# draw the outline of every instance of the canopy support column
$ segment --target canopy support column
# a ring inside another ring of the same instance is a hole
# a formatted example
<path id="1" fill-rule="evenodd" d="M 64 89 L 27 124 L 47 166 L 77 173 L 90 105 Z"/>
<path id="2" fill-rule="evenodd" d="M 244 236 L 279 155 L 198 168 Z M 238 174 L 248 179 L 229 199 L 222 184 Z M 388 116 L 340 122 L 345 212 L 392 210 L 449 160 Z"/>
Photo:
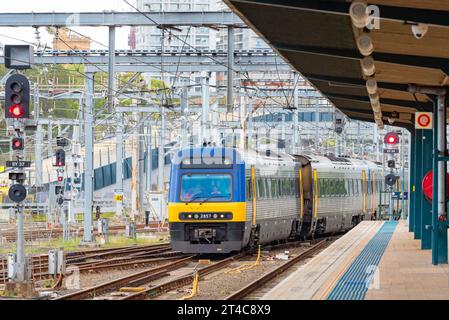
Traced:
<path id="1" fill-rule="evenodd" d="M 433 169 L 433 190 L 432 213 L 432 264 L 437 265 L 443 263 L 448 263 L 447 225 L 446 202 L 446 193 L 445 189 L 446 183 L 446 159 L 444 159 L 446 154 L 446 118 L 445 95 L 438 95 L 434 105 L 434 126 L 433 130 L 434 136 Z"/>
<path id="2" fill-rule="evenodd" d="M 421 217 L 421 202 L 425 201 L 422 189 L 423 170 L 421 165 L 416 165 L 415 170 L 415 177 L 416 181 L 415 190 L 415 207 L 414 230 L 414 239 L 421 239 L 421 226 L 422 222 Z M 420 130 L 415 130 L 415 160 L 418 161 L 422 160 L 423 150 L 423 130 L 419 129 Z"/>
<path id="3" fill-rule="evenodd" d="M 415 192 L 416 188 L 416 178 L 415 174 L 416 168 L 416 145 L 415 147 L 416 141 L 416 134 L 415 130 L 410 130 L 410 153 L 409 158 L 410 156 L 409 169 L 409 184 L 410 188 L 409 193 L 409 202 L 410 206 L 409 215 L 409 232 L 413 232 L 415 227 L 414 222 L 415 224 L 416 209 L 415 202 L 416 196 Z"/>
<path id="4" fill-rule="evenodd" d="M 421 176 L 418 181 L 421 185 L 421 201 L 418 214 L 421 216 L 421 249 L 431 249 L 431 242 L 432 206 L 430 202 L 424 198 L 422 191 L 422 181 L 424 177 L 428 172 L 432 170 L 432 159 L 430 156 L 432 153 L 433 142 L 432 131 L 430 130 L 422 130 L 422 149 L 421 158 L 417 160 L 421 162 Z"/>

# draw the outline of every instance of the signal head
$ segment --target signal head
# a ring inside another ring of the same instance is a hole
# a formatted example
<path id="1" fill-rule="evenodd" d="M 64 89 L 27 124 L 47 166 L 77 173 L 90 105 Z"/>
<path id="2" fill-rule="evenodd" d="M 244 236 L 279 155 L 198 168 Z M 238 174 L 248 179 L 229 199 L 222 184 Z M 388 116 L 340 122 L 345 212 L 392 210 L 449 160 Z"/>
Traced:
<path id="1" fill-rule="evenodd" d="M 386 134 L 384 138 L 384 143 L 392 145 L 394 144 L 398 144 L 399 142 L 399 136 L 394 132 L 390 132 Z"/>
<path id="2" fill-rule="evenodd" d="M 16 185 L 12 185 L 9 190 L 8 193 L 9 198 L 14 202 L 19 203 L 25 200 L 27 193 L 26 189 L 23 185 L 19 184 L 14 184 Z"/>
<path id="3" fill-rule="evenodd" d="M 24 148 L 24 142 L 22 138 L 19 138 L 17 137 L 12 139 L 11 144 L 12 150 L 23 150 Z"/>
<path id="4" fill-rule="evenodd" d="M 62 149 L 58 149 L 56 152 L 56 162 L 55 166 L 60 167 L 65 166 L 65 151 Z"/>
<path id="5" fill-rule="evenodd" d="M 15 119 L 24 118 L 29 118 L 30 96 L 30 87 L 28 79 L 24 75 L 18 74 L 12 74 L 7 80 L 5 87 L 5 118 L 11 118 Z"/>

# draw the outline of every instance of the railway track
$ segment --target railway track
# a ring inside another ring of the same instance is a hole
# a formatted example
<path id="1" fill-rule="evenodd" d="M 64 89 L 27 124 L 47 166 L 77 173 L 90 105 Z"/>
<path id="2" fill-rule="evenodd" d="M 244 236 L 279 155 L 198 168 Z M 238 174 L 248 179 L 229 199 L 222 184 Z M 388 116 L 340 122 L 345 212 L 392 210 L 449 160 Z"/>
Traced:
<path id="1" fill-rule="evenodd" d="M 30 229 L 24 231 L 24 235 L 25 241 L 30 241 L 48 239 L 48 238 L 52 239 L 56 238 L 61 237 L 63 232 L 62 228 L 54 228 L 50 229 L 44 228 L 37 229 Z M 0 231 L 0 238 L 7 242 L 16 242 L 16 235 L 17 235 L 15 230 L 6 231 Z M 125 226 L 121 225 L 114 225 L 109 227 L 110 234 L 116 234 L 120 232 L 125 230 Z M 80 236 L 84 235 L 83 234 L 84 230 L 81 226 L 80 228 L 70 230 L 70 233 L 76 233 Z M 137 232 L 141 232 L 145 231 L 145 224 L 139 224 L 135 226 Z M 156 229 L 160 226 L 155 222 L 149 224 L 149 230 Z M 163 226 L 162 231 L 166 231 L 169 229 Z M 96 234 L 96 231 L 93 232 Z"/>
<path id="2" fill-rule="evenodd" d="M 149 287 L 139 292 L 132 293 L 126 296 L 120 298 L 119 300 L 142 300 L 148 298 L 154 298 L 162 294 L 171 290 L 179 288 L 192 283 L 194 278 L 194 274 L 188 274 L 172 280 L 169 280 L 158 285 L 153 287 Z M 198 275 L 200 278 L 206 275 L 224 268 L 233 262 L 237 260 L 242 258 L 248 254 L 244 253 L 240 253 L 238 254 L 224 259 L 205 267 L 198 270 Z"/>
<path id="3" fill-rule="evenodd" d="M 140 267 L 156 263 L 174 259 L 182 254 L 181 253 L 172 251 L 168 243 L 163 244 L 140 246 L 131 246 L 115 248 L 107 248 L 88 250 L 76 252 L 71 252 L 66 255 L 66 266 L 77 266 L 80 273 L 97 272 L 101 272 L 116 269 L 126 269 Z M 31 276 L 35 280 L 44 280 L 52 277 L 48 272 L 48 255 L 39 255 L 31 258 L 32 268 Z M 0 262 L 0 283 L 7 281 L 7 261 L 3 258 Z"/>
<path id="4" fill-rule="evenodd" d="M 160 282 L 163 278 L 170 277 L 170 272 L 183 267 L 189 263 L 194 261 L 195 256 L 188 256 L 174 261 L 165 265 L 159 266 L 111 281 L 64 296 L 57 298 L 58 300 L 73 299 L 87 299 L 95 297 L 97 299 L 136 300 L 152 299 L 164 294 L 172 290 L 178 289 L 191 284 L 194 279 L 194 270 L 184 275 L 179 276 L 173 279 L 169 278 L 165 281 Z M 279 267 L 246 286 L 226 299 L 239 299 L 256 290 L 289 268 L 302 260 L 310 257 L 324 247 L 328 240 L 321 240 L 308 249 Z M 246 253 L 239 253 L 204 267 L 197 269 L 199 279 L 207 275 L 228 267 L 230 264 L 248 256 Z M 300 245 L 304 242 L 292 242 L 271 247 L 281 249 Z M 109 267 L 108 265 L 98 265 L 92 267 L 97 268 Z M 109 265 L 110 268 L 116 269 L 121 266 Z M 160 283 L 156 285 L 150 283 L 157 280 Z M 129 261 L 130 264 L 135 263 L 139 263 L 139 261 Z M 126 293 L 119 289 L 125 289 Z M 112 293 L 116 295 L 108 295 Z"/>
<path id="5" fill-rule="evenodd" d="M 226 297 L 225 300 L 242 300 L 250 294 L 261 288 L 266 284 L 299 262 L 311 257 L 318 252 L 327 244 L 328 240 L 321 240 L 310 248 L 273 270 L 263 275 L 259 278 L 250 283 L 238 291 Z"/>
<path id="6" fill-rule="evenodd" d="M 136 286 L 150 282 L 168 275 L 168 272 L 188 264 L 195 257 L 191 255 L 163 265 L 142 271 L 110 281 L 85 289 L 56 298 L 53 300 L 79 300 L 97 297 L 106 293 L 119 289 L 124 286 Z"/>

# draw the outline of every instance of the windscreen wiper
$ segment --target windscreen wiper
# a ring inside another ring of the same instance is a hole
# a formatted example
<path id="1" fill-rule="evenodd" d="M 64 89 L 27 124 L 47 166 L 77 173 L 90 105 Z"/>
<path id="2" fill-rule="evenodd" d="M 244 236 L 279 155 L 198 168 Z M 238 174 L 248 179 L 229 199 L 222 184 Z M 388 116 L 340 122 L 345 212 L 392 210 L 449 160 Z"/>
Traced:
<path id="1" fill-rule="evenodd" d="M 198 195 L 194 195 L 191 199 L 186 202 L 186 203 L 190 203 L 195 200 L 199 198 L 205 198 L 205 196 L 200 195 L 202 194 L 196 194 Z"/>
<path id="2" fill-rule="evenodd" d="M 206 198 L 202 201 L 199 203 L 203 203 L 206 202 L 211 199 L 214 198 L 228 198 L 231 196 L 229 195 L 212 195 Z"/>

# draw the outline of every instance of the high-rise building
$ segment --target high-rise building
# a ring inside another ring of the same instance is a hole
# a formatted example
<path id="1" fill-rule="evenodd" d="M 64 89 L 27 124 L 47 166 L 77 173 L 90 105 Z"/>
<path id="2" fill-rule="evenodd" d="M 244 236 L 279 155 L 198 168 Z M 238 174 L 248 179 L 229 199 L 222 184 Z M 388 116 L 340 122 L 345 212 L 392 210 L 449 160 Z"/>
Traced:
<path id="1" fill-rule="evenodd" d="M 135 49 L 162 50 L 162 33 L 164 33 L 164 50 L 178 51 L 191 49 L 190 45 L 200 49 L 216 49 L 216 35 L 217 31 L 209 28 L 175 27 L 181 31 L 167 29 L 164 31 L 157 27 L 134 27 L 131 33 L 132 39 L 129 43 L 135 45 Z M 137 0 L 136 4 L 139 10 L 147 12 L 162 12 L 167 11 L 172 12 L 181 11 L 179 12 L 194 11 L 212 11 L 216 10 L 216 0 Z"/>
<path id="2" fill-rule="evenodd" d="M 271 47 L 253 31 L 249 28 L 235 28 L 234 31 L 234 46 L 235 50 L 267 50 Z M 226 50 L 227 46 L 227 41 L 228 35 L 226 29 L 220 29 L 218 36 L 217 50 Z M 217 9 L 220 11 L 230 11 L 227 5 L 223 2 L 219 0 L 217 3 Z"/>
<path id="3" fill-rule="evenodd" d="M 193 49 L 204 50 L 215 50 L 217 41 L 217 31 L 211 28 L 193 27 L 178 27 L 177 25 L 176 29 L 167 29 L 163 30 L 157 27 L 133 27 L 130 32 L 129 44 L 131 49 L 148 50 L 162 50 L 162 43 L 165 52 L 170 51 L 175 51 L 180 52 Z M 216 0 L 136 0 L 136 5 L 138 9 L 146 12 L 174 12 L 178 11 L 182 12 L 195 11 L 217 11 Z M 164 80 L 170 84 L 187 84 L 191 85 L 195 83 L 199 84 L 200 73 L 192 73 L 194 74 L 182 75 L 165 74 Z M 202 90 L 200 86 L 194 86 L 191 90 L 199 93 Z M 160 74 L 154 74 L 153 77 L 160 78 Z M 211 83 L 215 83 L 215 79 L 211 78 Z"/>

